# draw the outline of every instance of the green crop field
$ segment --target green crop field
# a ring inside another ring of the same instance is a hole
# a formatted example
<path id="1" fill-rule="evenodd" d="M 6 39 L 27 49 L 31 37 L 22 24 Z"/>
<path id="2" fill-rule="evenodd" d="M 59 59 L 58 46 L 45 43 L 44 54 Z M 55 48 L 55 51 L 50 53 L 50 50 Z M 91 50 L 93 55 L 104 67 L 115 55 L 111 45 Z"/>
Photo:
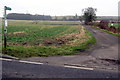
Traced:
<path id="1" fill-rule="evenodd" d="M 120 23 L 109 23 L 108 26 L 111 27 L 109 26 L 114 26 L 116 28 L 120 28 Z"/>
<path id="2" fill-rule="evenodd" d="M 84 27 L 81 27 L 79 21 L 36 21 L 18 20 L 9 20 L 8 22 L 9 24 L 7 28 L 8 29 L 7 40 L 7 50 L 3 49 L 3 52 L 6 54 L 17 57 L 22 58 L 36 56 L 46 56 L 63 55 L 69 55 L 80 52 L 80 51 L 84 51 L 84 50 L 89 48 L 92 44 L 95 44 L 95 39 L 91 33 L 87 31 Z"/>

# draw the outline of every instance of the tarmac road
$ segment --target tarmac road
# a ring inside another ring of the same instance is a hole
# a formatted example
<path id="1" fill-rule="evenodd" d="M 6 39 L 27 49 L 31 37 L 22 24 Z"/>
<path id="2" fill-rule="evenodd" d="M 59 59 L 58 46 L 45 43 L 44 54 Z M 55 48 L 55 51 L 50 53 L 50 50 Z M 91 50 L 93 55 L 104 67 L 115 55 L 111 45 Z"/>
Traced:
<path id="1" fill-rule="evenodd" d="M 118 60 L 118 47 L 119 49 L 118 44 L 118 40 L 120 40 L 118 37 L 112 35 L 102 31 L 95 29 L 94 29 L 89 26 L 83 26 L 86 27 L 92 34 L 93 32 L 93 34 L 95 37 L 97 41 L 97 43 L 93 50 L 91 51 L 93 52 L 89 52 L 91 56 L 93 56 L 97 58 L 108 59 Z"/>
<path id="2" fill-rule="evenodd" d="M 2 76 L 4 78 L 118 78 L 118 73 L 114 72 L 108 72 L 104 71 L 92 70 L 72 68 L 64 67 L 50 65 L 40 64 L 26 63 L 15 61 L 9 61 L 3 60 Z"/>

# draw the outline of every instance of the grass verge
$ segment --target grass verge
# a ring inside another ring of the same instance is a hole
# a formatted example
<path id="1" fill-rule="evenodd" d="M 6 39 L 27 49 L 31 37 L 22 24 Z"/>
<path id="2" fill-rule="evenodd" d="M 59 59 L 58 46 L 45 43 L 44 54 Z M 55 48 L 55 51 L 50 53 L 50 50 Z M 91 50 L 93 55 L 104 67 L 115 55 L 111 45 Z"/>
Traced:
<path id="1" fill-rule="evenodd" d="M 111 34 L 115 36 L 120 37 L 120 34 L 118 33 L 114 33 L 110 31 L 103 29 L 100 28 L 95 26 L 93 26 L 91 27 L 105 32 Z"/>

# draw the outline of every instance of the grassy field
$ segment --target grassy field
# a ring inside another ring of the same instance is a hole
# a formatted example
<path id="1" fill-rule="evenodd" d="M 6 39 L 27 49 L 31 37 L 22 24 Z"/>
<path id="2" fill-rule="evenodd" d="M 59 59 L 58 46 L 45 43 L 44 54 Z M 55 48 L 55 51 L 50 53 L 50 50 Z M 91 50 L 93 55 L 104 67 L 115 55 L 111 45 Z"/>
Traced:
<path id="1" fill-rule="evenodd" d="M 17 20 L 9 20 L 9 24 L 7 28 L 8 30 L 7 43 L 8 45 L 6 50 L 4 49 L 3 50 L 4 53 L 6 51 L 7 53 L 9 55 L 21 58 L 23 58 L 35 56 L 43 56 L 48 57 L 46 56 L 64 55 L 69 55 L 83 51 L 86 49 L 88 49 L 91 45 L 95 44 L 96 41 L 93 35 L 84 28 L 85 27 L 80 26 L 80 23 L 77 21 L 35 21 Z"/>
<path id="2" fill-rule="evenodd" d="M 111 27 L 109 26 L 114 26 L 116 28 L 120 28 L 120 23 L 109 23 L 108 26 Z"/>

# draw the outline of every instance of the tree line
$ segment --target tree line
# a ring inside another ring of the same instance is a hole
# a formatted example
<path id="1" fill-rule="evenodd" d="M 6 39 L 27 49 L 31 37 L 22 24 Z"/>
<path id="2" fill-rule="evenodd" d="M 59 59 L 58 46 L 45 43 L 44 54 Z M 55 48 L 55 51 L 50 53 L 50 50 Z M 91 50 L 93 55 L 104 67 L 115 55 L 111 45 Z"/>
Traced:
<path id="1" fill-rule="evenodd" d="M 51 16 L 43 15 L 36 15 L 38 14 L 34 15 L 28 14 L 24 14 L 20 13 L 22 14 L 18 13 L 11 13 L 7 15 L 7 19 L 21 20 L 51 20 L 52 19 Z"/>
<path id="2" fill-rule="evenodd" d="M 77 16 L 77 14 L 74 16 L 56 16 L 44 15 L 40 15 L 36 14 L 36 15 L 29 14 L 15 13 L 10 13 L 7 15 L 7 19 L 21 20 L 49 20 L 53 21 L 51 20 L 55 21 L 53 20 L 57 21 L 55 20 L 62 21 L 79 21 L 80 20 L 80 16 Z"/>
<path id="3" fill-rule="evenodd" d="M 89 7 L 87 8 L 86 8 L 82 10 L 83 12 L 84 13 L 80 16 L 76 15 L 78 14 L 71 16 L 57 16 L 43 15 L 37 15 L 39 14 L 34 15 L 30 14 L 16 13 L 10 13 L 7 15 L 7 19 L 20 20 L 43 20 L 58 21 L 85 21 L 87 25 L 88 22 L 91 22 L 95 20 L 100 20 L 98 21 L 105 20 L 109 20 L 114 21 L 118 20 L 118 17 L 116 16 L 96 16 L 96 12 L 95 14 L 96 10 L 96 9 Z"/>

